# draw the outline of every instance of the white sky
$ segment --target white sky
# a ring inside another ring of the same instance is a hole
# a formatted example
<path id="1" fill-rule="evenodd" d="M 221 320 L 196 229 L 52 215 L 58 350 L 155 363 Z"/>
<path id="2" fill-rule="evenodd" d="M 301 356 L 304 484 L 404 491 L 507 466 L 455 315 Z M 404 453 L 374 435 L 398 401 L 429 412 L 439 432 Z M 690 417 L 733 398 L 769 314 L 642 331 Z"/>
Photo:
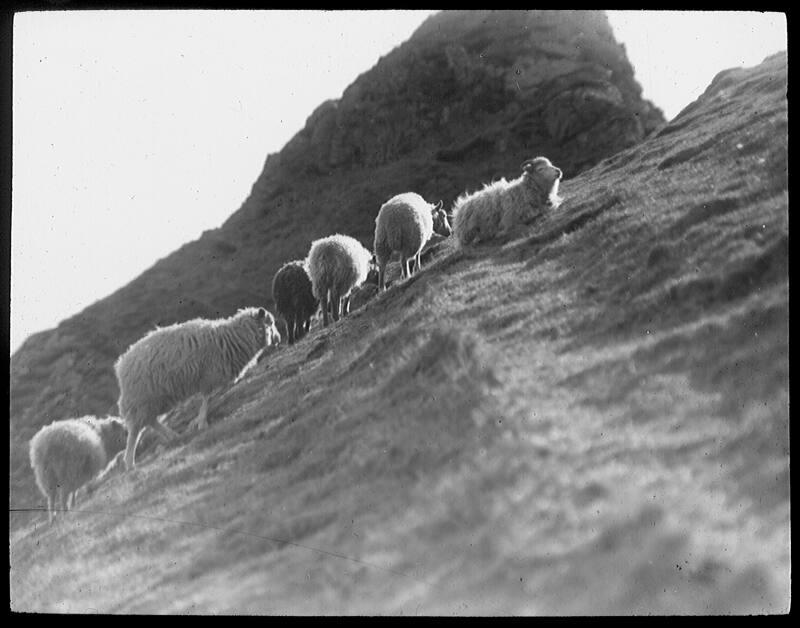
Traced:
<path id="1" fill-rule="evenodd" d="M 244 201 L 268 154 L 279 151 L 324 99 L 340 97 L 343 90 L 382 56 L 407 39 L 432 11 L 173 11 L 62 11 L 18 13 L 14 19 L 11 334 L 12 353 L 33 332 L 49 328 L 127 283 L 157 261 L 210 228 L 217 228 Z M 701 94 L 716 73 L 729 67 L 754 65 L 773 52 L 787 49 L 784 14 L 611 11 L 609 17 L 617 40 L 624 43 L 644 93 L 671 118 Z"/>

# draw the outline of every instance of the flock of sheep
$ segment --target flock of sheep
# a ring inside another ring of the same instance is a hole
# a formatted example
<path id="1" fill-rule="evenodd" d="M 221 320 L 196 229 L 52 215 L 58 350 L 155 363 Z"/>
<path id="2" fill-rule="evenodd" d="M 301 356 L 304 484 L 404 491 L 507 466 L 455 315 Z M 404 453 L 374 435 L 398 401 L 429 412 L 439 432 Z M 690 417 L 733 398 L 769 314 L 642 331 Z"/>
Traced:
<path id="1" fill-rule="evenodd" d="M 266 348 L 282 341 L 272 314 L 263 308 L 243 308 L 230 318 L 214 320 L 196 319 L 153 330 L 129 347 L 114 365 L 120 392 L 118 403 L 121 418 L 98 419 L 90 416 L 53 422 L 39 430 L 30 442 L 30 459 L 38 487 L 47 500 L 50 523 L 58 512 L 75 507 L 78 488 L 124 464 L 125 469 L 134 468 L 136 447 L 144 428 L 152 428 L 162 441 L 172 441 L 178 434 L 157 419 L 179 403 L 199 393 L 202 398 L 200 411 L 189 427 L 206 428 L 208 399 L 215 390 L 230 383 Z M 374 256 L 353 237 L 337 234 L 314 241 L 305 259 L 288 262 L 275 273 L 272 286 L 277 313 L 286 322 L 289 345 L 304 337 L 320 305 L 324 327 L 348 313 L 351 292 L 365 282 L 370 271 L 377 264 L 379 292 L 386 289 L 385 270 L 392 254 L 399 251 L 403 278 L 421 270 L 421 251 L 434 232 L 446 237 L 451 235 L 450 221 L 441 204 L 431 205 L 417 194 L 410 192 L 395 196 L 381 206 L 375 221 Z M 477 192 L 458 197 L 452 209 L 452 231 L 458 247 L 509 235 L 547 209 L 559 206 L 558 186 L 563 172 L 542 156 L 522 163 L 522 175 L 509 182 L 502 178 Z"/>

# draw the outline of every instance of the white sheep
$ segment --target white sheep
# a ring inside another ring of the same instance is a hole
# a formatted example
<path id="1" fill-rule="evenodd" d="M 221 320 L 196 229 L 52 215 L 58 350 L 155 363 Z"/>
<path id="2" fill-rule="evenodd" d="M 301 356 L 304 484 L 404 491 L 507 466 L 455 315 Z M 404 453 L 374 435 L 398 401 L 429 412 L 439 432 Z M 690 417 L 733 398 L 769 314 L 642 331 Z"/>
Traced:
<path id="1" fill-rule="evenodd" d="M 214 390 L 233 381 L 263 348 L 280 343 L 280 338 L 273 315 L 263 308 L 243 308 L 230 318 L 213 320 L 196 319 L 154 330 L 132 345 L 114 364 L 120 391 L 119 410 L 128 427 L 127 443 L 124 461 L 126 469 L 133 468 L 136 445 L 143 429 L 147 427 L 153 428 L 162 439 L 168 441 L 178 436 L 175 432 L 158 421 L 158 417 L 179 403 L 198 393 L 202 395 L 202 403 L 197 417 L 189 424 L 201 430 L 207 426 L 206 418 L 208 399 Z"/>
<path id="2" fill-rule="evenodd" d="M 37 485 L 47 501 L 49 523 L 53 521 L 57 508 L 64 512 L 72 508 L 77 502 L 76 491 L 101 473 L 111 459 L 125 448 L 126 438 L 126 428 L 122 420 L 116 417 L 101 419 L 91 416 L 56 421 L 40 429 L 30 441 L 29 454 Z"/>
<path id="3" fill-rule="evenodd" d="M 547 207 L 557 208 L 562 200 L 558 195 L 559 182 L 562 176 L 562 171 L 555 167 L 546 157 L 537 157 L 524 162 L 521 166 L 523 172 L 521 176 L 509 182 L 504 179 L 485 185 L 483 189 L 471 194 L 464 194 L 457 199 L 453 208 L 453 229 L 458 247 L 473 242 L 485 241 L 509 234 L 516 226 L 527 223 L 540 214 Z"/>
<path id="4" fill-rule="evenodd" d="M 428 204 L 419 194 L 408 192 L 395 196 L 381 206 L 375 221 L 374 248 L 379 270 L 379 290 L 385 289 L 385 268 L 393 252 L 398 251 L 401 256 L 401 277 L 407 277 L 421 269 L 420 253 L 434 232 L 444 236 L 449 236 L 451 232 L 446 213 L 442 208 L 441 200 L 437 205 Z"/>
<path id="5" fill-rule="evenodd" d="M 322 310 L 324 327 L 329 325 L 329 302 L 330 304 L 330 313 L 335 321 L 349 312 L 349 296 L 351 291 L 365 281 L 371 266 L 371 253 L 352 237 L 338 234 L 313 241 L 305 262 L 305 267 L 311 279 L 314 298 L 320 299 Z"/>

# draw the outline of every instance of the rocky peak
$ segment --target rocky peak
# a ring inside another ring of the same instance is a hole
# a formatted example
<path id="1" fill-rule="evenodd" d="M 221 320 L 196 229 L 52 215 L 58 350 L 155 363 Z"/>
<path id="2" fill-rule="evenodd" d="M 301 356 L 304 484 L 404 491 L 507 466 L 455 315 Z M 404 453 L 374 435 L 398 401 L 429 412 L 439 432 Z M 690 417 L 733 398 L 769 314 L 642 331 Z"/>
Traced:
<path id="1" fill-rule="evenodd" d="M 446 162 L 475 157 L 514 155 L 513 162 L 533 153 L 553 155 L 569 176 L 597 162 L 602 157 L 636 143 L 664 121 L 662 113 L 643 99 L 622 45 L 616 43 L 605 15 L 597 12 L 501 11 L 446 11 L 428 18 L 409 40 L 379 60 L 375 67 L 360 76 L 338 99 L 324 102 L 309 118 L 304 129 L 281 152 L 281 161 L 290 168 L 317 174 L 346 167 L 377 167 L 413 154 Z"/>

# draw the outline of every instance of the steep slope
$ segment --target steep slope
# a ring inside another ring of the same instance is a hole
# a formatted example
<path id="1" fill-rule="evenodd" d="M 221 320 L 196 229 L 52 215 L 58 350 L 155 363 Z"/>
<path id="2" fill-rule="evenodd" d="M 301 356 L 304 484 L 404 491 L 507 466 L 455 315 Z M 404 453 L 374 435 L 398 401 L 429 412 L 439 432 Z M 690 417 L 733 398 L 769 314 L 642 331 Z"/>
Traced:
<path id="1" fill-rule="evenodd" d="M 699 100 L 641 145 L 619 153 L 563 184 L 564 204 L 510 240 L 457 251 L 446 241 L 424 272 L 396 285 L 346 319 L 266 358 L 212 404 L 210 429 L 148 459 L 134 473 L 112 479 L 56 527 L 45 527 L 44 517 L 11 537 L 11 597 L 14 610 L 130 612 L 493 614 L 696 613 L 775 613 L 788 611 L 790 572 L 788 441 L 788 173 L 787 56 L 780 53 L 753 69 L 721 72 Z M 173 419 L 181 427 L 197 408 L 188 403 Z"/>
<path id="2" fill-rule="evenodd" d="M 412 190 L 449 204 L 459 193 L 483 180 L 517 173 L 520 162 L 535 154 L 547 154 L 570 176 L 637 142 L 664 121 L 660 112 L 642 99 L 623 48 L 614 41 L 607 19 L 600 12 L 521 12 L 453 11 L 431 16 L 413 36 L 357 79 L 338 100 L 325 102 L 310 116 L 306 125 L 279 154 L 270 155 L 246 202 L 221 228 L 210 231 L 154 265 L 134 281 L 49 331 L 30 337 L 11 359 L 11 504 L 16 507 L 38 499 L 27 460 L 26 443 L 40 426 L 56 419 L 88 413 L 115 413 L 118 394 L 112 363 L 130 344 L 154 327 L 192 318 L 226 316 L 247 305 L 271 306 L 271 277 L 283 262 L 304 256 L 312 240 L 336 232 L 352 235 L 371 247 L 374 218 L 381 203 L 398 192 Z"/>

